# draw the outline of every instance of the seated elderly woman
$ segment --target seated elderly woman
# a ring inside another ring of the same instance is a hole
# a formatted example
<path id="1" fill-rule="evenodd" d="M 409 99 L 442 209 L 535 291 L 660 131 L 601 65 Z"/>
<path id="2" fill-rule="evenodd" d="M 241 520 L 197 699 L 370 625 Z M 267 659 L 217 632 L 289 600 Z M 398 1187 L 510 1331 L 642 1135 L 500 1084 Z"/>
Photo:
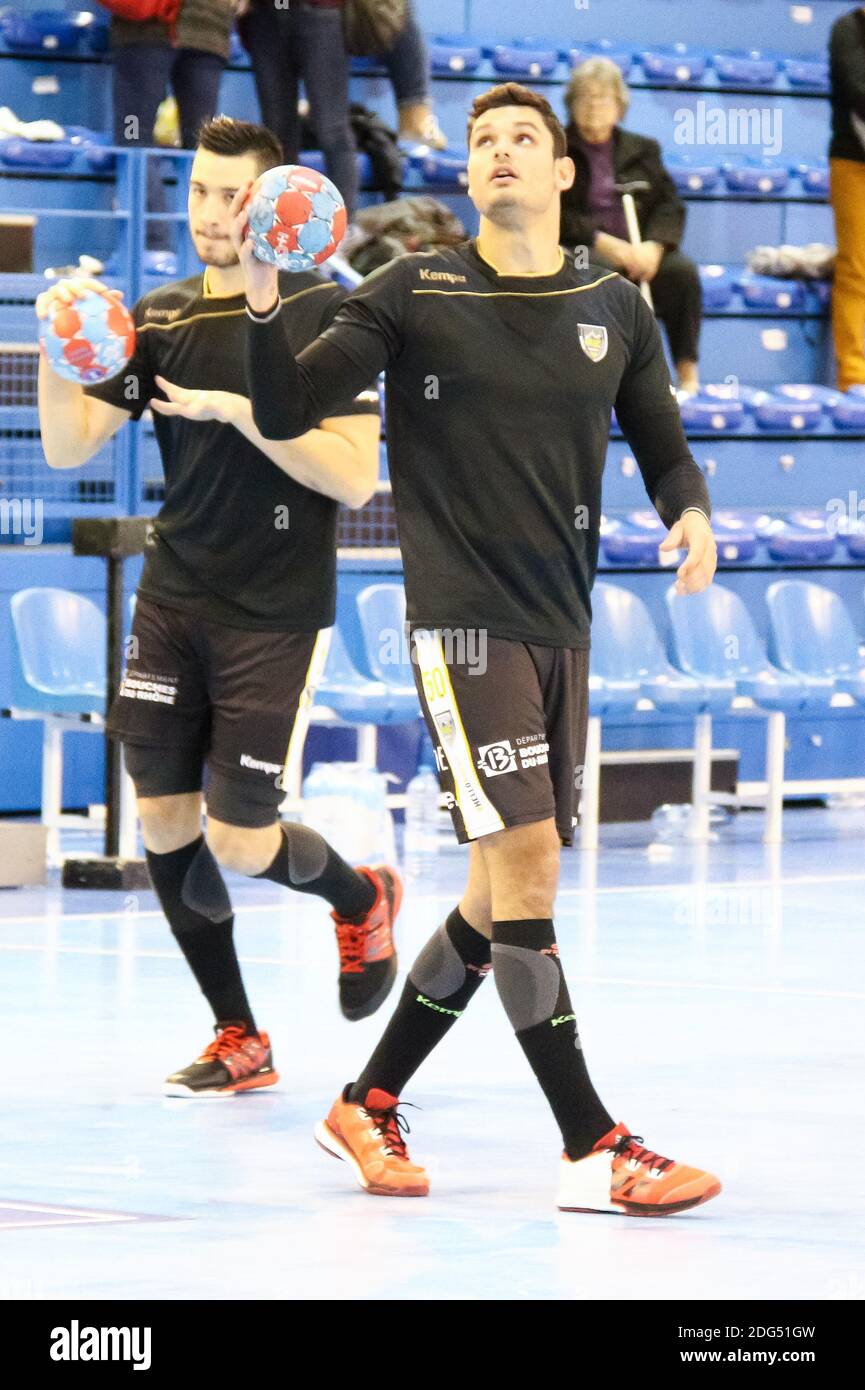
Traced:
<path id="1" fill-rule="evenodd" d="M 685 209 L 662 163 L 659 143 L 620 127 L 629 104 L 629 92 L 618 67 L 606 58 L 593 58 L 575 69 L 566 91 L 568 153 L 577 165 L 573 186 L 562 194 L 561 244 L 568 249 L 585 246 L 590 260 L 613 267 L 632 280 L 650 282 L 656 316 L 664 322 L 681 389 L 692 391 L 698 389 L 698 344 L 701 314 L 701 287 L 696 265 L 678 250 L 685 224 Z M 633 193 L 642 240 L 638 246 L 630 243 L 618 185 L 644 180 L 650 187 Z"/>

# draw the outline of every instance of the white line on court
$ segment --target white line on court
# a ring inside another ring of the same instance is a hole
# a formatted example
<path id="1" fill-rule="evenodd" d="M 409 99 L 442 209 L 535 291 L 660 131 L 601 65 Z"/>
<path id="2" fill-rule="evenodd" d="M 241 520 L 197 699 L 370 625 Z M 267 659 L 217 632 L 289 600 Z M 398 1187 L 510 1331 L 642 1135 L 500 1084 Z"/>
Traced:
<path id="1" fill-rule="evenodd" d="M 583 985 L 609 985 L 642 988 L 696 990 L 753 994 L 775 994 L 792 997 L 841 999 L 858 1001 L 865 1000 L 865 992 L 811 990 L 788 988 L 782 986 L 730 985 L 707 981 L 675 981 L 586 976 L 575 972 L 569 972 L 569 980 Z M 0 943 L 0 951 L 61 954 L 106 957 L 118 957 L 123 953 L 117 948 L 43 945 L 32 943 Z M 298 960 L 288 957 L 261 957 L 242 954 L 238 958 L 242 965 L 264 965 L 297 968 Z M 178 954 L 166 951 L 141 950 L 133 952 L 134 959 L 155 959 L 179 962 Z M 315 961 L 303 961 L 304 970 L 323 972 L 326 967 L 329 973 L 331 967 Z"/>
<path id="2" fill-rule="evenodd" d="M 593 889 L 571 888 L 559 890 L 557 897 L 583 897 L 673 893 L 681 892 L 748 891 L 758 888 L 781 888 L 849 883 L 865 883 L 865 874 L 849 874 L 845 875 L 813 875 L 796 878 L 779 877 L 763 879 L 724 881 L 704 880 L 665 884 L 602 886 Z M 0 928 L 9 925 L 47 925 L 94 921 L 124 920 L 135 921 L 142 919 L 164 917 L 161 909 L 129 909 L 76 913 L 60 912 L 0 917 Z M 253 915 L 291 911 L 291 899 L 280 899 L 272 903 L 241 905 L 236 906 L 236 914 Z M 443 901 L 452 901 L 457 888 L 439 893 L 411 894 L 412 903 Z"/>

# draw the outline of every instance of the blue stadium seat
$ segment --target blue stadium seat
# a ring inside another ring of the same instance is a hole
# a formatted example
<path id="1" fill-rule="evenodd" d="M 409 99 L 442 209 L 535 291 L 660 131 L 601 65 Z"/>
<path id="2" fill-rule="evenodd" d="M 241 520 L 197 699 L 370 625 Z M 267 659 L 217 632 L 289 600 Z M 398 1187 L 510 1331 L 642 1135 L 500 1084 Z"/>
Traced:
<path id="1" fill-rule="evenodd" d="M 705 51 L 694 48 L 683 43 L 663 45 L 642 50 L 639 56 L 647 81 L 665 82 L 695 82 L 701 79 L 706 69 L 708 61 Z"/>
<path id="2" fill-rule="evenodd" d="M 782 561 L 790 560 L 808 563 L 821 563 L 831 559 L 836 551 L 837 538 L 831 529 L 826 512 L 800 508 L 792 511 L 783 518 L 774 518 L 766 528 L 767 545 L 771 558 Z"/>
<path id="3" fill-rule="evenodd" d="M 606 57 L 618 66 L 624 77 L 628 77 L 635 58 L 632 50 L 620 44 L 616 44 L 609 40 L 603 40 L 596 42 L 588 42 L 560 50 L 561 56 L 573 69 L 596 57 Z"/>
<path id="4" fill-rule="evenodd" d="M 805 432 L 819 427 L 823 418 L 823 404 L 818 400 L 793 399 L 781 394 L 770 393 L 766 398 L 762 399 L 753 406 L 753 417 L 757 425 L 763 429 Z"/>
<path id="5" fill-rule="evenodd" d="M 673 668 L 667 659 L 647 607 L 639 597 L 627 589 L 604 582 L 596 582 L 592 592 L 593 623 L 592 628 L 591 668 L 595 681 L 593 713 L 607 714 L 634 706 L 638 698 L 647 698 L 662 712 L 695 715 L 707 707 L 706 691 L 695 678 Z"/>
<path id="6" fill-rule="evenodd" d="M 829 195 L 829 166 L 827 156 L 817 156 L 810 158 L 804 158 L 794 161 L 790 166 L 790 173 L 800 178 L 804 190 L 825 197 Z"/>
<path id="7" fill-rule="evenodd" d="M 316 703 L 331 709 L 342 722 L 354 725 L 376 724 L 388 721 L 391 708 L 390 695 L 382 682 L 369 679 L 358 672 L 349 655 L 339 626 L 333 626 L 330 644 L 322 676 L 315 691 Z"/>
<path id="8" fill-rule="evenodd" d="M 829 61 L 824 55 L 785 57 L 781 64 L 791 86 L 812 88 L 823 91 L 829 91 Z"/>
<path id="9" fill-rule="evenodd" d="M 516 79 L 534 79 L 544 76 L 548 76 L 555 71 L 559 60 L 558 47 L 552 42 L 521 40 L 517 39 L 508 44 L 498 44 L 493 48 L 492 61 L 494 69 L 503 76 Z"/>
<path id="10" fill-rule="evenodd" d="M 733 297 L 735 286 L 734 275 L 728 267 L 718 264 L 702 264 L 698 266 L 702 292 L 702 301 L 704 310 L 715 308 L 726 307 Z"/>
<path id="11" fill-rule="evenodd" d="M 860 430 L 865 429 L 865 389 L 854 387 L 847 392 L 840 394 L 832 412 L 832 420 L 835 428 L 841 430 Z"/>
<path id="12" fill-rule="evenodd" d="M 677 151 L 665 151 L 663 157 L 664 165 L 679 192 L 697 192 L 711 190 L 717 185 L 721 177 L 721 170 L 719 161 L 712 162 L 694 155 L 689 155 Z"/>
<path id="13" fill-rule="evenodd" d="M 783 580 L 770 585 L 766 595 L 771 625 L 771 649 L 774 661 L 784 670 L 827 686 L 832 683 L 839 692 L 851 695 L 858 703 L 865 703 L 865 663 L 859 649 L 859 641 L 849 613 L 838 595 L 825 587 L 805 580 Z"/>
<path id="14" fill-rule="evenodd" d="M 750 156 L 735 156 L 727 159 L 721 164 L 727 186 L 730 191 L 738 192 L 770 194 L 784 191 L 788 185 L 790 176 L 788 168 L 782 161 L 768 157 Z"/>
<path id="15" fill-rule="evenodd" d="M 865 522 L 858 520 L 848 523 L 846 530 L 842 534 L 843 541 L 851 558 L 858 561 L 865 561 Z"/>
<path id="16" fill-rule="evenodd" d="M 819 403 L 825 415 L 831 416 L 832 412 L 841 396 L 837 389 L 818 384 L 808 383 L 780 384 L 772 388 L 772 393 L 777 396 L 781 396 L 788 400 L 801 403 L 812 402 Z"/>
<path id="17" fill-rule="evenodd" d="M 417 146 L 408 156 L 410 165 L 419 171 L 425 184 L 434 185 L 458 185 L 465 188 L 468 182 L 467 165 L 468 154 L 456 155 L 452 152 L 446 153 L 431 150 L 426 146 Z"/>
<path id="18" fill-rule="evenodd" d="M 712 55 L 712 64 L 720 82 L 738 85 L 759 86 L 770 86 L 775 82 L 780 66 L 781 56 L 756 49 L 747 50 L 718 52 Z"/>
<path id="19" fill-rule="evenodd" d="M 81 28 L 66 10 L 39 10 L 31 12 L 17 12 L 11 9 L 2 15 L 2 35 L 8 48 L 15 52 L 39 50 L 62 53 L 75 51 L 79 44 Z"/>
<path id="20" fill-rule="evenodd" d="M 624 518 L 601 518 L 601 546 L 605 559 L 610 563 L 633 564 L 659 564 L 659 545 L 666 537 L 667 531 L 657 514 L 652 508 L 630 513 Z"/>
<path id="21" fill-rule="evenodd" d="M 683 424 L 686 429 L 724 433 L 731 433 L 739 429 L 745 419 L 745 407 L 740 399 L 730 399 L 724 400 L 700 393 L 683 398 L 679 403 Z"/>
<path id="22" fill-rule="evenodd" d="M 436 35 L 429 42 L 429 50 L 432 74 L 436 76 L 452 73 L 474 72 L 481 62 L 482 54 L 480 46 L 472 42 L 469 35 Z"/>
<path id="23" fill-rule="evenodd" d="M 406 619 L 405 593 L 402 584 L 380 583 L 367 586 L 357 597 L 357 607 L 368 667 L 375 678 L 386 687 L 390 704 L 387 722 L 407 722 L 419 717 L 420 711 L 405 625 Z"/>
<path id="24" fill-rule="evenodd" d="M 6 167 L 35 170 L 51 170 L 68 168 L 72 164 L 75 157 L 75 147 L 68 141 L 34 141 L 14 137 L 0 140 L 0 160 Z"/>
<path id="25" fill-rule="evenodd" d="M 712 512 L 711 525 L 716 541 L 719 559 L 725 562 L 743 562 L 753 559 L 758 550 L 758 539 L 752 518 L 746 513 L 724 509 Z"/>
<path id="26" fill-rule="evenodd" d="M 746 272 L 739 278 L 738 285 L 746 306 L 758 309 L 771 309 L 796 312 L 802 308 L 805 296 L 803 285 L 799 280 L 785 279 Z"/>

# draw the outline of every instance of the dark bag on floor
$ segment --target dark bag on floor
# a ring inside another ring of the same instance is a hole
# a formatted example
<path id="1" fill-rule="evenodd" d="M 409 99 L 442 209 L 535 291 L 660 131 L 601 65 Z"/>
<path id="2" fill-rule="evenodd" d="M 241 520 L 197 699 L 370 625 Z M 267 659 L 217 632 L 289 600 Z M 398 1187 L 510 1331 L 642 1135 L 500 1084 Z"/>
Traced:
<path id="1" fill-rule="evenodd" d="M 376 56 L 390 50 L 405 27 L 407 20 L 407 0 L 344 0 L 343 11 L 343 24 L 346 47 L 349 53 L 356 56 Z"/>

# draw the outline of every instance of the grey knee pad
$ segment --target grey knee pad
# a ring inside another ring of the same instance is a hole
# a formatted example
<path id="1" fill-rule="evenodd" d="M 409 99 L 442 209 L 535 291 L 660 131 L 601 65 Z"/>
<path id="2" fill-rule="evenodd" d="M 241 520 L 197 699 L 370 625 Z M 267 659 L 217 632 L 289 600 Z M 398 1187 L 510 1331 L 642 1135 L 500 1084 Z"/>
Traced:
<path id="1" fill-rule="evenodd" d="M 182 900 L 187 907 L 215 923 L 223 922 L 232 916 L 233 910 L 229 895 L 218 865 L 208 846 L 203 842 L 188 868 L 181 890 Z"/>
<path id="2" fill-rule="evenodd" d="M 411 968 L 409 977 L 413 985 L 429 998 L 436 1000 L 445 998 L 456 993 L 465 984 L 466 974 L 465 964 L 451 941 L 444 923 L 428 941 Z"/>
<path id="3" fill-rule="evenodd" d="M 555 1014 L 562 978 L 560 967 L 554 959 L 533 949 L 493 942 L 492 947 L 493 972 L 497 988 L 506 1012 L 514 1030 L 520 1032 L 551 1018 Z"/>
<path id="4" fill-rule="evenodd" d="M 289 863 L 289 876 L 293 885 L 301 885 L 312 881 L 320 877 L 326 867 L 328 855 L 328 845 L 321 835 L 310 827 L 292 822 L 281 824 L 287 842 Z"/>

